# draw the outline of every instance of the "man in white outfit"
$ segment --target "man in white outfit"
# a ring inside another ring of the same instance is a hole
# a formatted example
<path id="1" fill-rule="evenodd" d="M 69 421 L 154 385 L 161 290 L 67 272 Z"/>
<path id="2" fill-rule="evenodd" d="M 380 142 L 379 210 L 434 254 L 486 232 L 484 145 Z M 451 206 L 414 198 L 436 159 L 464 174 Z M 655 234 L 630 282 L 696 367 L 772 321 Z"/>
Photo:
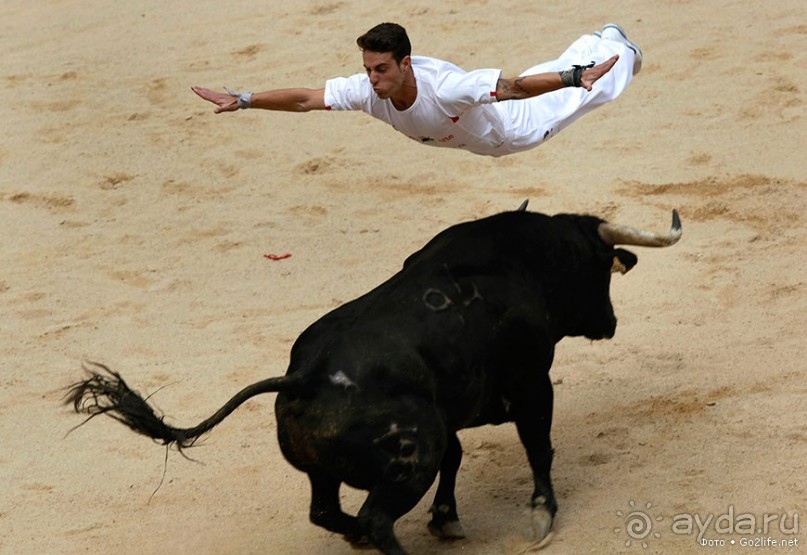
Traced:
<path id="1" fill-rule="evenodd" d="M 269 90 L 257 93 L 228 91 L 224 94 L 200 87 L 191 88 L 198 96 L 217 105 L 216 113 L 252 108 L 288 111 L 333 110 L 362 110 L 390 124 L 398 131 L 419 142 L 432 146 L 458 148 L 482 155 L 500 156 L 530 149 L 540 144 L 589 111 L 618 97 L 641 68 L 642 53 L 617 24 L 606 24 L 600 32 L 580 37 L 557 60 L 536 65 L 515 78 L 503 78 L 499 69 L 484 69 L 467 72 L 451 63 L 425 56 L 411 56 L 411 45 L 404 28 L 394 23 L 382 23 L 358 38 L 366 73 L 331 79 L 320 89 L 297 88 Z"/>

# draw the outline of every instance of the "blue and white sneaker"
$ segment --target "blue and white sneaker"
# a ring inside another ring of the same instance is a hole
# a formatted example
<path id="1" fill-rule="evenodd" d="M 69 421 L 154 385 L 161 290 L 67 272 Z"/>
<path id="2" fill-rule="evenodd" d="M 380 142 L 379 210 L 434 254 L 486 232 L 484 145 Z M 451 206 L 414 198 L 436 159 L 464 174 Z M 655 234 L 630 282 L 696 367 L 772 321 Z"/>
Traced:
<path id="1" fill-rule="evenodd" d="M 643 58 L 642 50 L 636 44 L 629 40 L 624 31 L 617 23 L 609 23 L 603 26 L 601 34 L 601 38 L 612 40 L 623 43 L 635 53 L 633 71 L 633 75 L 636 75 L 641 70 Z"/>

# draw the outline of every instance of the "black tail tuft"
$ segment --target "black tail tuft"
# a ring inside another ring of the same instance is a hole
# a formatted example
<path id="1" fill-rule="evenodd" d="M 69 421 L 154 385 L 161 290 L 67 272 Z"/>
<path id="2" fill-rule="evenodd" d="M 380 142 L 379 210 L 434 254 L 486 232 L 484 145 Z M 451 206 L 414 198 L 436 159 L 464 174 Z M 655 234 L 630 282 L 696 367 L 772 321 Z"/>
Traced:
<path id="1" fill-rule="evenodd" d="M 77 413 L 89 416 L 80 426 L 98 415 L 105 414 L 122 423 L 134 431 L 160 442 L 165 445 L 175 444 L 179 450 L 192 446 L 197 438 L 193 437 L 189 438 L 182 431 L 165 424 L 162 416 L 158 416 L 144 398 L 130 388 L 118 373 L 99 363 L 89 363 L 92 368 L 85 364 L 84 368 L 89 374 L 89 378 L 69 386 L 64 403 L 72 406 Z"/>

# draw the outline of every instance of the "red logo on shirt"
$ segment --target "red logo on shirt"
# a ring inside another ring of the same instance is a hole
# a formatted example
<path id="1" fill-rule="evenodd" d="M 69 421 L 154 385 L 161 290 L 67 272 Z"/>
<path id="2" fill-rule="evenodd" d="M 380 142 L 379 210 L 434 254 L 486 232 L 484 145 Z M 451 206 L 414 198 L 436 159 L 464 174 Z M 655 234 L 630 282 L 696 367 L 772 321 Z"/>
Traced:
<path id="1" fill-rule="evenodd" d="M 450 117 L 450 120 L 454 123 L 456 123 L 461 118 L 458 116 L 454 116 L 456 117 Z"/>

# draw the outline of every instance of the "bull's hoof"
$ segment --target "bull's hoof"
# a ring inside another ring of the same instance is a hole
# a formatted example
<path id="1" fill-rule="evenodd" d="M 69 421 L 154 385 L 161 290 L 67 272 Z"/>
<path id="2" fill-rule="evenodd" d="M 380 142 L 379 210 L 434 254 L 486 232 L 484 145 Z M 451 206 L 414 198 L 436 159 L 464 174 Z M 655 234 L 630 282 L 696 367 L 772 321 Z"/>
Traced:
<path id="1" fill-rule="evenodd" d="M 450 540 L 462 539 L 466 537 L 465 532 L 454 507 L 446 504 L 447 505 L 434 505 L 429 509 L 432 514 L 432 518 L 428 525 L 429 530 L 432 535 L 441 539 Z"/>
<path id="2" fill-rule="evenodd" d="M 428 526 L 430 533 L 434 536 L 446 540 L 456 540 L 465 538 L 466 536 L 463 526 L 459 520 L 449 521 L 438 524 L 432 521 Z"/>
<path id="3" fill-rule="evenodd" d="M 540 541 L 536 541 L 531 543 L 518 551 L 519 555 L 524 555 L 528 554 L 535 553 L 547 547 L 551 542 L 554 536 L 554 532 L 549 532 L 547 536 Z"/>
<path id="4" fill-rule="evenodd" d="M 549 539 L 553 518 L 551 513 L 547 507 L 543 505 L 538 505 L 532 509 L 531 516 L 531 540 L 537 543 L 542 543 L 545 539 Z"/>
<path id="5" fill-rule="evenodd" d="M 356 537 L 347 535 L 343 535 L 343 539 L 349 543 L 354 550 L 366 550 L 368 551 L 374 549 L 374 547 L 369 541 L 367 536 Z"/>

